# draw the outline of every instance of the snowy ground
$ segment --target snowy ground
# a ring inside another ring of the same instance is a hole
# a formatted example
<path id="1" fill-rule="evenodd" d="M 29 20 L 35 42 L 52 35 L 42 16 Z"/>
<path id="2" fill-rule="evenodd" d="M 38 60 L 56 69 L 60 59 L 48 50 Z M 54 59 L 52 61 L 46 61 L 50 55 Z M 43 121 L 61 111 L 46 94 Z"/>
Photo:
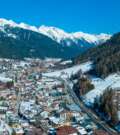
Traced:
<path id="1" fill-rule="evenodd" d="M 70 64 L 72 63 L 72 60 L 66 60 L 68 61 L 64 61 L 59 64 L 63 65 Z"/>
<path id="2" fill-rule="evenodd" d="M 73 66 L 73 67 L 61 70 L 48 73 L 44 73 L 43 75 L 45 76 L 52 77 L 61 77 L 66 78 L 71 76 L 71 75 L 76 73 L 80 70 L 82 70 L 82 72 L 86 72 L 90 70 L 92 66 L 92 62 L 88 62 L 81 64 Z"/>
<path id="3" fill-rule="evenodd" d="M 103 95 L 103 93 L 107 87 L 117 88 L 119 87 L 120 89 L 120 74 L 119 76 L 116 72 L 116 74 L 112 74 L 107 77 L 108 78 L 103 79 L 95 77 L 92 76 L 91 79 L 93 85 L 94 83 L 95 88 L 89 92 L 84 96 L 84 102 L 88 105 L 92 105 L 94 103 L 94 99 L 97 97 L 99 97 L 102 93 Z M 62 70 L 46 73 L 42 74 L 45 76 L 52 77 L 59 77 L 66 78 L 72 76 L 70 75 L 77 73 L 81 68 L 81 70 L 83 73 L 89 71 L 92 67 L 92 62 L 88 62 L 78 65 L 73 66 L 73 67 Z"/>
<path id="4" fill-rule="evenodd" d="M 110 75 L 106 78 L 104 80 L 99 78 L 92 77 L 91 79 L 92 81 L 92 85 L 93 83 L 95 87 L 96 88 L 87 93 L 84 97 L 84 102 L 88 105 L 90 105 L 94 103 L 94 99 L 97 97 L 98 97 L 104 92 L 107 87 L 118 88 L 120 88 L 120 75 L 116 74 L 111 74 L 113 75 Z"/>
<path id="5" fill-rule="evenodd" d="M 11 127 L 10 127 L 2 120 L 0 120 L 0 135 L 6 135 L 8 134 L 4 132 L 6 131 L 10 134 L 8 135 L 12 135 L 12 131 Z"/>
<path id="6" fill-rule="evenodd" d="M 12 80 L 13 79 L 9 78 L 4 77 L 1 73 L 0 75 L 0 81 L 6 83 L 7 82 L 11 82 Z"/>

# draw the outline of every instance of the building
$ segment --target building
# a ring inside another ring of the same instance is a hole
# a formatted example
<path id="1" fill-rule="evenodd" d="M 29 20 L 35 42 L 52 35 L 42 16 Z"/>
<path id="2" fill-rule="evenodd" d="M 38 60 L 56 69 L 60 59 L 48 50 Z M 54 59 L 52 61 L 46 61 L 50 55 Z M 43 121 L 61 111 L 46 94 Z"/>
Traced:
<path id="1" fill-rule="evenodd" d="M 94 135 L 109 135 L 106 131 L 102 130 L 95 130 L 94 133 Z"/>
<path id="2" fill-rule="evenodd" d="M 24 135 L 24 131 L 22 127 L 18 124 L 14 124 L 13 126 L 12 124 L 13 131 L 15 135 Z"/>
<path id="3" fill-rule="evenodd" d="M 57 131 L 57 135 L 78 135 L 78 133 L 77 129 L 74 128 L 70 126 L 62 126 L 58 128 Z"/>

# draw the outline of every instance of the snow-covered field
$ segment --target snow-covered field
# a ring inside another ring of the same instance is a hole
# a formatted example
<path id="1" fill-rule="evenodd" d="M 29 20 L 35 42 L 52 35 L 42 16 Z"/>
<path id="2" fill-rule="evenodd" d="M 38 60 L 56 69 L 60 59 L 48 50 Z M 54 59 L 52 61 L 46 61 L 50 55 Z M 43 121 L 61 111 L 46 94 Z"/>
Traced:
<path id="1" fill-rule="evenodd" d="M 113 75 L 110 75 L 106 78 L 104 80 L 99 78 L 92 77 L 91 80 L 92 80 L 92 84 L 94 84 L 95 88 L 89 92 L 84 96 L 84 102 L 88 105 L 90 105 L 94 103 L 94 99 L 97 97 L 98 97 L 104 92 L 107 87 L 116 88 L 120 88 L 120 75 L 116 74 L 111 74 Z"/>
<path id="2" fill-rule="evenodd" d="M 83 73 L 89 71 L 92 67 L 92 62 L 87 62 L 82 64 L 81 64 L 73 66 L 73 67 L 61 70 L 48 73 L 44 73 L 43 75 L 45 76 L 52 77 L 61 77 L 66 78 L 72 76 L 70 75 L 77 73 L 80 69 Z"/>

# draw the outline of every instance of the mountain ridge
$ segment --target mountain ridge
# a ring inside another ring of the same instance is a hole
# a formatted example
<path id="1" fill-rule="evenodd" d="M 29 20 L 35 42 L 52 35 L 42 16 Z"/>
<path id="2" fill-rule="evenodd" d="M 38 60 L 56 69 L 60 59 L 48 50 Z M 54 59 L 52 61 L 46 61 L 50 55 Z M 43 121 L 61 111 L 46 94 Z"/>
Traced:
<path id="1" fill-rule="evenodd" d="M 50 36 L 52 35 L 48 35 L 43 32 L 40 31 L 40 28 L 34 27 L 36 26 L 31 26 L 27 24 L 23 23 L 18 24 L 11 20 L 1 19 L 0 20 L 0 57 L 17 58 L 24 57 L 43 58 L 48 57 L 57 58 L 70 59 L 79 55 L 79 54 L 84 52 L 84 51 L 97 45 L 97 38 L 95 38 L 95 36 L 83 33 L 82 32 L 69 34 L 64 31 L 59 29 L 60 28 L 51 27 L 55 30 L 53 31 L 57 31 L 57 36 L 62 39 L 60 39 L 58 42 L 56 37 L 53 33 L 52 37 L 53 36 L 56 38 L 54 39 Z M 110 35 L 102 34 L 102 36 L 98 35 L 100 40 L 99 41 L 99 45 L 100 43 L 100 42 L 104 42 L 111 37 Z M 43 26 L 40 27 L 43 28 Z M 44 27 L 45 28 L 48 26 Z M 24 50 L 21 49 L 23 48 Z M 7 53 L 8 51 L 8 55 Z"/>
<path id="2" fill-rule="evenodd" d="M 39 29 L 40 32 L 50 37 L 56 41 L 60 43 L 61 43 L 62 40 L 69 39 L 74 40 L 72 41 L 77 42 L 77 40 L 85 40 L 89 43 L 93 43 L 97 45 L 104 42 L 105 41 L 111 37 L 111 35 L 103 33 L 96 35 L 98 34 L 90 34 L 82 32 L 73 32 L 69 33 L 64 31 L 64 30 L 54 27 L 50 27 L 48 26 L 42 25 Z"/>
<path id="3" fill-rule="evenodd" d="M 0 26 L 4 26 L 4 25 L 8 24 L 13 27 L 18 27 L 29 30 L 43 34 L 51 38 L 59 43 L 60 43 L 61 40 L 66 39 L 70 39 L 74 41 L 75 42 L 77 42 L 76 39 L 83 39 L 90 43 L 94 43 L 97 44 L 102 43 L 111 37 L 111 36 L 112 35 L 103 33 L 97 34 L 90 34 L 82 32 L 72 32 L 70 33 L 66 32 L 63 30 L 59 28 L 55 27 L 47 26 L 43 25 L 37 28 L 36 26 L 32 26 L 22 22 L 23 23 L 19 23 L 19 24 L 11 20 L 7 20 L 2 18 L 0 18 Z M 100 39 L 100 43 L 99 41 Z"/>

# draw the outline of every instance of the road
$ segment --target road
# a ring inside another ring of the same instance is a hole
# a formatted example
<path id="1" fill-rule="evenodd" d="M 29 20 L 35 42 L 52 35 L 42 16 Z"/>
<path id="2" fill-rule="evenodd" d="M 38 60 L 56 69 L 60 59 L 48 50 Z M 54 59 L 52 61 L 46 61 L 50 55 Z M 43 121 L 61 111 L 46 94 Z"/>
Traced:
<path id="1" fill-rule="evenodd" d="M 107 124 L 98 117 L 91 109 L 86 107 L 83 102 L 79 100 L 79 99 L 76 95 L 72 88 L 70 86 L 71 81 L 70 80 L 66 80 L 61 78 L 57 78 L 63 82 L 66 88 L 66 89 L 72 98 L 73 100 L 82 110 L 84 112 L 98 125 L 104 129 L 105 131 L 109 133 L 109 135 L 118 135 L 118 133 L 114 130 Z"/>
<path id="2" fill-rule="evenodd" d="M 109 126 L 106 122 L 101 120 L 95 113 L 94 111 L 87 107 L 85 105 L 77 96 L 73 90 L 70 85 L 72 82 L 68 79 L 64 79 L 60 77 L 47 77 L 49 78 L 55 79 L 62 82 L 64 85 L 67 92 L 73 100 L 75 103 L 76 104 L 80 107 L 80 109 L 90 117 L 92 121 L 98 125 L 103 129 L 110 135 L 119 135 L 116 131 Z M 46 77 L 48 76 L 44 76 Z"/>

